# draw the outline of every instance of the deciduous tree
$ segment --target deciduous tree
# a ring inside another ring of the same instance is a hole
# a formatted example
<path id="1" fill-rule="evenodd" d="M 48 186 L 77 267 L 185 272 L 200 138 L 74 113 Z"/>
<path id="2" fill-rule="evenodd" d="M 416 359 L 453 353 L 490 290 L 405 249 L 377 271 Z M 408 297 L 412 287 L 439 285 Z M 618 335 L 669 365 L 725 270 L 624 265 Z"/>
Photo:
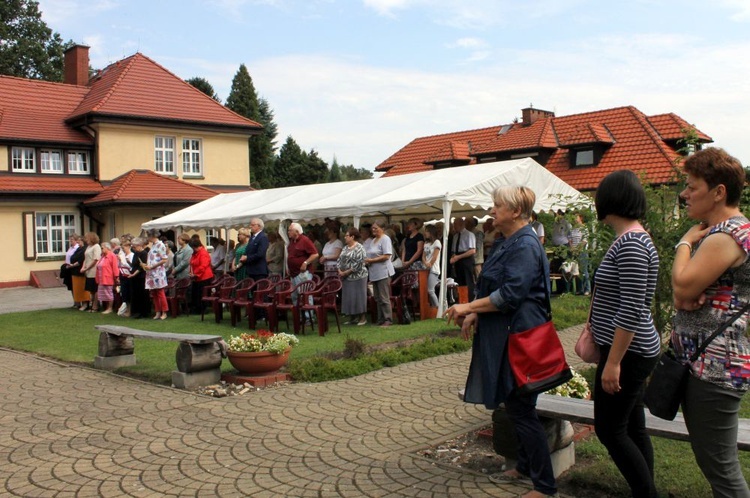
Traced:
<path id="1" fill-rule="evenodd" d="M 55 32 L 43 21 L 38 6 L 38 2 L 31 0 L 3 0 L 0 4 L 0 74 L 52 81 L 62 81 L 63 71 L 63 57 L 64 45 L 59 34 Z"/>
<path id="2" fill-rule="evenodd" d="M 185 81 L 189 84 L 202 92 L 218 102 L 222 102 L 215 91 L 213 87 L 207 79 L 200 77 L 194 77 L 186 80 Z"/>

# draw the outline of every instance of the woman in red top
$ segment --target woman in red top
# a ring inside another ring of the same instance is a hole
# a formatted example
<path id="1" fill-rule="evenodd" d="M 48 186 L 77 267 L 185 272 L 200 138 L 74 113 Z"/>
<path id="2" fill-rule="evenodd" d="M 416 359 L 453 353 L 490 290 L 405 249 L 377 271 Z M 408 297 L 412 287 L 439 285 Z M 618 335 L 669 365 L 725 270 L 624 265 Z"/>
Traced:
<path id="1" fill-rule="evenodd" d="M 211 264 L 210 255 L 201 242 L 199 238 L 195 237 L 190 240 L 190 245 L 193 249 L 193 252 L 190 263 L 190 275 L 193 279 L 191 293 L 192 311 L 200 314 L 202 306 L 202 295 L 203 289 L 206 285 L 210 284 L 214 276 Z"/>

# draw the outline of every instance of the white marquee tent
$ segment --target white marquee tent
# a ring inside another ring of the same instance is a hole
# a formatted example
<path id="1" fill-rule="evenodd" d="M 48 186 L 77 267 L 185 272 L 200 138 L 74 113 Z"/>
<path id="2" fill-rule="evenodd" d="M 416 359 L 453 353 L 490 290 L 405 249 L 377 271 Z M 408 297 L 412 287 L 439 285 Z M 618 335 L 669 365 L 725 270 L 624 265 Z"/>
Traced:
<path id="1" fill-rule="evenodd" d="M 450 168 L 374 179 L 280 188 L 219 195 L 179 211 L 143 224 L 144 229 L 175 229 L 238 228 L 248 226 L 251 218 L 257 217 L 267 221 L 297 220 L 302 221 L 313 221 L 327 218 L 353 218 L 356 227 L 361 218 L 398 218 L 419 217 L 426 220 L 435 218 L 450 219 L 452 214 L 476 214 L 483 216 L 493 204 L 491 192 L 500 185 L 523 185 L 532 189 L 537 197 L 535 211 L 563 208 L 570 203 L 590 203 L 589 199 L 552 174 L 531 158 Z M 447 245 L 448 227 L 446 223 L 443 235 L 443 246 Z M 447 262 L 442 257 L 442 274 L 446 276 Z M 441 295 L 445 297 L 445 278 L 441 282 Z"/>

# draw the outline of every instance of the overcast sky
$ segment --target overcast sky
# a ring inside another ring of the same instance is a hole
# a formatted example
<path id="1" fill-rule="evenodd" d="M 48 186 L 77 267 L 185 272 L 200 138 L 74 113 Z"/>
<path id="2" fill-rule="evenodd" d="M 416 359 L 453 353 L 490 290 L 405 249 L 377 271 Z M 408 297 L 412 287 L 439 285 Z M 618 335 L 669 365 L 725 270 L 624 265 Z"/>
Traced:
<path id="1" fill-rule="evenodd" d="M 279 129 L 278 146 L 291 134 L 304 150 L 315 149 L 324 160 L 371 169 L 416 137 L 510 123 L 526 105 L 555 112 L 559 116 L 632 104 L 648 115 L 674 112 L 709 135 L 746 165 L 750 164 L 750 62 L 750 2 L 743 0 L 684 1 L 626 0 L 617 2 L 590 0 L 40 0 L 44 20 L 65 39 L 91 46 L 91 65 L 98 69 L 139 51 L 184 79 L 201 76 L 212 84 L 223 101 L 228 97 L 233 76 L 242 62 L 247 66 L 259 95 L 269 100 Z"/>

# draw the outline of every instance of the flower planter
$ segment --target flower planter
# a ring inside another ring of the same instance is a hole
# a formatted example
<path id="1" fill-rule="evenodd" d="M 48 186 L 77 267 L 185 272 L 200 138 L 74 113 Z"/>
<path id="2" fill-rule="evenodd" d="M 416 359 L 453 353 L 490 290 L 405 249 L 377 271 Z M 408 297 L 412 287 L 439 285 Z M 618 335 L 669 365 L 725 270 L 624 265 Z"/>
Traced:
<path id="1" fill-rule="evenodd" d="M 238 370 L 241 374 L 252 375 L 268 375 L 276 372 L 287 363 L 291 348 L 287 348 L 283 353 L 277 354 L 264 351 L 256 352 L 237 352 L 227 351 L 227 357 L 234 368 Z"/>

